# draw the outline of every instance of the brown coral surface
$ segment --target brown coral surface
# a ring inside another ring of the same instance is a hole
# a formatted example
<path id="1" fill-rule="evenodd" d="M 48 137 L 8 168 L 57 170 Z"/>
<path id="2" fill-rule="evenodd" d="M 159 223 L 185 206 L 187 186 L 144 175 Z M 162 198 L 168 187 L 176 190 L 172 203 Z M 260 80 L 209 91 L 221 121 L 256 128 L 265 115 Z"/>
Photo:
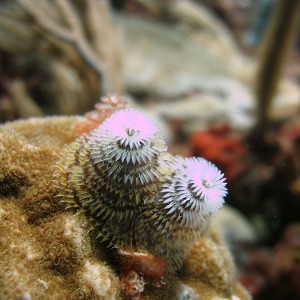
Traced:
<path id="1" fill-rule="evenodd" d="M 58 192 L 52 179 L 55 166 L 64 147 L 77 138 L 76 128 L 83 119 L 79 117 L 62 117 L 58 118 L 37 118 L 11 123 L 0 127 L 0 286 L 0 299 L 102 299 L 124 299 L 118 264 L 113 258 L 112 249 L 107 249 L 95 239 L 93 232 L 87 233 L 84 216 L 78 217 L 73 210 L 65 210 L 56 196 Z M 225 245 L 215 231 L 210 231 L 207 236 L 195 244 L 181 271 L 176 275 L 166 279 L 166 284 L 161 287 L 147 285 L 140 299 L 249 299 L 248 293 L 236 282 L 233 263 Z"/>

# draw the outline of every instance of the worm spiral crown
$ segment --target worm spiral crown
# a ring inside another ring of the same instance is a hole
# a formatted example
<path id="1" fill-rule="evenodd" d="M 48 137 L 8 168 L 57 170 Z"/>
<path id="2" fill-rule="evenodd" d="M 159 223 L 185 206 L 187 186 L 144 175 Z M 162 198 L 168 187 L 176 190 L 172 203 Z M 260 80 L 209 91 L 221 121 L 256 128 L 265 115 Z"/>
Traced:
<path id="1" fill-rule="evenodd" d="M 213 164 L 202 158 L 182 158 L 177 156 L 173 165 L 174 172 L 171 176 L 167 176 L 167 180 L 163 183 L 155 201 L 151 203 L 141 219 L 140 231 L 139 233 L 144 239 L 144 243 L 148 244 L 148 248 L 165 256 L 172 261 L 171 267 L 178 269 L 183 259 L 187 254 L 192 243 L 199 239 L 204 232 L 208 229 L 211 219 L 222 206 L 227 192 L 224 175 Z M 154 244 L 148 243 L 155 240 Z M 160 243 L 156 242 L 159 239 Z"/>
<path id="2" fill-rule="evenodd" d="M 108 241 L 111 246 L 117 247 L 136 244 L 135 225 L 140 210 L 155 193 L 162 177 L 158 169 L 161 153 L 167 149 L 165 143 L 157 129 L 145 115 L 133 109 L 123 109 L 115 113 L 102 124 L 88 135 L 81 138 L 72 145 L 68 152 L 66 162 L 64 166 L 67 184 L 65 189 L 67 201 L 72 206 L 78 207 L 93 220 L 93 224 L 98 230 L 98 238 Z"/>
<path id="3" fill-rule="evenodd" d="M 57 169 L 60 180 L 60 197 L 70 207 L 74 207 L 85 214 L 88 218 L 88 223 L 97 230 L 97 236 L 103 241 L 108 241 L 109 245 L 114 247 L 133 246 L 144 247 L 154 253 L 164 256 L 169 263 L 169 270 L 173 271 L 179 268 L 193 243 L 207 230 L 212 217 L 221 207 L 225 196 L 227 192 L 223 175 L 213 164 L 202 158 L 183 158 L 169 154 L 165 143 L 160 133 L 150 120 L 140 112 L 133 109 L 121 109 L 113 114 L 97 128 L 90 133 L 79 138 L 67 148 Z"/>

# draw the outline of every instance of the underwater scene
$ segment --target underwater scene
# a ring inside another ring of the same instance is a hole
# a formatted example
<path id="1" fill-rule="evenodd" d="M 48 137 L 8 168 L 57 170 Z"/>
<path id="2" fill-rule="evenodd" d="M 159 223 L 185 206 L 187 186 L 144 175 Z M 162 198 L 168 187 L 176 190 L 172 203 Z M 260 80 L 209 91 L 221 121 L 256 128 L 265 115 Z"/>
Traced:
<path id="1" fill-rule="evenodd" d="M 0 300 L 300 300 L 300 0 L 7 0 L 0 2 Z"/>

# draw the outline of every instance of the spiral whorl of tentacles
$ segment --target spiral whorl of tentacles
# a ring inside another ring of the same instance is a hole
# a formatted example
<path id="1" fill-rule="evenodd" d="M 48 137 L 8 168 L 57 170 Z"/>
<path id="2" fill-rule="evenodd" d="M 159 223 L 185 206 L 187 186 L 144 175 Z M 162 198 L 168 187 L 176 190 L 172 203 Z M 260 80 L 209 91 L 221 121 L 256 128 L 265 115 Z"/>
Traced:
<path id="1" fill-rule="evenodd" d="M 169 270 L 175 270 L 179 268 L 191 245 L 197 239 L 206 231 L 212 217 L 223 204 L 223 199 L 226 194 L 225 181 L 221 172 L 212 164 L 204 159 L 198 158 L 183 158 L 169 154 L 166 150 L 166 145 L 159 131 L 145 115 L 133 109 L 121 109 L 110 116 L 97 128 L 90 133 L 82 136 L 67 148 L 57 169 L 60 182 L 60 196 L 62 201 L 84 213 L 97 232 L 98 238 L 109 243 L 112 247 L 135 246 L 146 249 L 163 256 L 169 261 Z"/>
<path id="2" fill-rule="evenodd" d="M 223 204 L 227 191 L 225 187 L 225 179 L 222 173 L 210 162 L 202 158 L 184 158 L 176 156 L 173 161 L 172 165 L 173 173 L 167 176 L 166 180 L 161 186 L 155 199 L 150 203 L 140 219 L 141 224 L 137 227 L 140 229 L 139 236 L 143 237 L 143 242 L 150 249 L 168 258 L 171 263 L 171 268 L 175 269 L 179 268 L 184 258 L 188 253 L 193 242 L 200 238 L 202 234 L 206 232 L 213 216 L 220 209 Z"/>
<path id="3" fill-rule="evenodd" d="M 66 182 L 62 196 L 69 206 L 74 206 L 79 208 L 93 220 L 93 226 L 98 228 L 98 238 L 108 242 L 111 246 L 136 245 L 136 220 L 141 209 L 155 194 L 162 177 L 159 171 L 161 153 L 166 150 L 166 145 L 159 132 L 149 119 L 141 113 L 132 109 L 124 109 L 116 112 L 91 133 L 75 141 L 67 151 L 62 167 L 65 171 Z"/>
<path id="4" fill-rule="evenodd" d="M 98 236 L 107 239 L 115 245 L 130 244 L 136 244 L 135 227 L 137 218 L 142 207 L 153 197 L 161 179 L 161 175 L 158 170 L 160 156 L 161 152 L 166 151 L 166 145 L 155 126 L 140 112 L 130 109 L 126 109 L 118 112 L 113 115 L 89 136 L 88 141 L 94 168 L 98 175 L 97 182 L 97 191 L 98 199 L 89 205 L 90 214 L 100 222 L 101 230 Z"/>

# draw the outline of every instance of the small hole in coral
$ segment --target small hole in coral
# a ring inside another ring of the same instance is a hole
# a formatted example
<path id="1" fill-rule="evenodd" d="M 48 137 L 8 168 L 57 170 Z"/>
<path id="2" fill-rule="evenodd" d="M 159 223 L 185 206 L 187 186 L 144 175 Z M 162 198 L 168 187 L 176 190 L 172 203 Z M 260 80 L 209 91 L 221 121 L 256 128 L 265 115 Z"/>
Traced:
<path id="1" fill-rule="evenodd" d="M 17 182 L 16 182 L 13 180 L 5 179 L 0 181 L 0 197 L 9 198 L 18 198 L 20 193 L 20 186 L 18 186 Z"/>

